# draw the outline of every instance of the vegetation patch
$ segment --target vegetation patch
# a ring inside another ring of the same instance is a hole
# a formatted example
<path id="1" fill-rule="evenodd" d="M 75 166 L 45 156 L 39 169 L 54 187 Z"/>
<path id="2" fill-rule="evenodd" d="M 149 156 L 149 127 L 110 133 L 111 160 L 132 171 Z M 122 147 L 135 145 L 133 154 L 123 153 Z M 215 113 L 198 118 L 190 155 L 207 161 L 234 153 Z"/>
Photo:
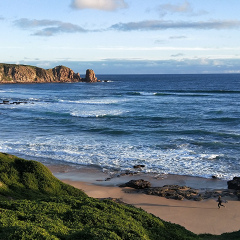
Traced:
<path id="1" fill-rule="evenodd" d="M 112 239 L 116 240 L 125 239 L 133 240 L 167 239 L 172 239 L 176 240 L 185 239 L 218 239 L 211 235 L 197 235 L 176 224 L 172 224 L 164 221 L 142 210 L 129 205 L 117 203 L 111 200 L 99 200 L 89 197 L 80 190 L 63 183 L 53 176 L 49 170 L 39 162 L 33 161 L 28 161 L 8 154 L 0 153 L 0 181 L 2 185 L 0 188 L 0 240 L 12 239 L 10 240 L 25 239 L 67 240 L 82 239 L 87 240 Z M 226 237 L 225 239 L 235 239 Z"/>

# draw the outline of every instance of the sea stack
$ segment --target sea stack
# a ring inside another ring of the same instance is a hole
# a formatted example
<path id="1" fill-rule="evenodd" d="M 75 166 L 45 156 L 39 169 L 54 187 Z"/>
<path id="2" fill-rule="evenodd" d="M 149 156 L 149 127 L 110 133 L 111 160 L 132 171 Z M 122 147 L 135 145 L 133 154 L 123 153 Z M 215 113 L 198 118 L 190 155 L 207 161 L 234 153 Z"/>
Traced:
<path id="1" fill-rule="evenodd" d="M 95 75 L 94 71 L 91 69 L 87 69 L 86 72 L 85 82 L 97 82 L 98 81 L 96 76 Z"/>

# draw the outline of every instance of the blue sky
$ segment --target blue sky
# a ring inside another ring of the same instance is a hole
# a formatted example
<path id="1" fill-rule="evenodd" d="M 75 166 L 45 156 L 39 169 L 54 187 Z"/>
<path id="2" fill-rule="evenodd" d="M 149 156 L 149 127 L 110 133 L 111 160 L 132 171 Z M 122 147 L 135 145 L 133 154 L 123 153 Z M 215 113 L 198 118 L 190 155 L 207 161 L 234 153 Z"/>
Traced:
<path id="1" fill-rule="evenodd" d="M 84 73 L 87 68 L 93 68 L 97 74 L 160 73 L 240 73 L 240 0 L 234 0 L 106 0 L 0 0 L 0 62 L 7 63 L 30 64 L 45 68 L 51 68 L 57 65 L 65 65 L 77 72 Z"/>

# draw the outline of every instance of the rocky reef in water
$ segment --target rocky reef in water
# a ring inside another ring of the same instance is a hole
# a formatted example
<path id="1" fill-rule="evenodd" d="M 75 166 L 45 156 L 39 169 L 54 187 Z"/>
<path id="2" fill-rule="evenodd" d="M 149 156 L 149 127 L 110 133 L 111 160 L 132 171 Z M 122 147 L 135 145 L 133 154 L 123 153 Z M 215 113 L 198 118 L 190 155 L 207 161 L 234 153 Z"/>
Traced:
<path id="1" fill-rule="evenodd" d="M 86 78 L 81 78 L 79 73 L 75 73 L 72 69 L 64 66 L 57 66 L 51 69 L 45 69 L 33 66 L 26 65 L 8 64 L 0 64 L 0 84 L 13 83 L 41 83 L 64 82 L 96 82 L 98 81 L 93 70 L 91 69 L 86 69 Z"/>

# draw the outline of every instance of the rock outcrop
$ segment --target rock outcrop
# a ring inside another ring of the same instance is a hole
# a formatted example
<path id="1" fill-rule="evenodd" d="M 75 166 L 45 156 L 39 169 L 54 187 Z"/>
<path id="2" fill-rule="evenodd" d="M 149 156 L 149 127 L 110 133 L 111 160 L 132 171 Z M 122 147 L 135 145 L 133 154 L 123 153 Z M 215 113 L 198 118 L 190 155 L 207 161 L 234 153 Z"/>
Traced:
<path id="1" fill-rule="evenodd" d="M 97 79 L 93 70 L 92 69 L 88 69 L 86 70 L 86 74 L 85 81 L 88 82 L 97 82 Z"/>
<path id="2" fill-rule="evenodd" d="M 228 189 L 240 190 L 240 177 L 234 177 L 233 180 L 231 180 L 227 182 L 228 186 Z"/>
<path id="3" fill-rule="evenodd" d="M 201 201 L 207 199 L 214 198 L 212 199 L 217 199 L 220 194 L 223 197 L 233 198 L 240 200 L 240 190 L 236 191 L 231 189 L 221 190 L 208 190 L 202 191 L 185 186 L 173 185 L 165 185 L 161 187 L 151 187 L 151 183 L 142 179 L 138 179 L 140 180 L 131 180 L 128 182 L 124 184 L 119 185 L 119 187 L 129 187 L 134 189 L 131 193 L 135 192 L 138 193 L 143 193 L 149 195 L 153 195 L 161 197 L 164 197 L 168 199 L 182 200 L 186 199 L 188 200 Z"/>
<path id="4" fill-rule="evenodd" d="M 88 69 L 86 72 L 86 78 L 81 78 L 79 73 L 75 73 L 74 71 L 67 67 L 63 66 L 58 66 L 51 69 L 45 69 L 33 66 L 24 65 L 8 64 L 0 64 L 0 83 L 39 83 L 62 82 L 97 82 L 94 71 Z"/>
<path id="5" fill-rule="evenodd" d="M 129 187 L 137 189 L 142 189 L 149 188 L 151 187 L 151 183 L 148 181 L 142 180 L 144 179 L 141 179 L 137 180 L 131 180 L 128 182 L 119 186 L 120 187 Z"/>

